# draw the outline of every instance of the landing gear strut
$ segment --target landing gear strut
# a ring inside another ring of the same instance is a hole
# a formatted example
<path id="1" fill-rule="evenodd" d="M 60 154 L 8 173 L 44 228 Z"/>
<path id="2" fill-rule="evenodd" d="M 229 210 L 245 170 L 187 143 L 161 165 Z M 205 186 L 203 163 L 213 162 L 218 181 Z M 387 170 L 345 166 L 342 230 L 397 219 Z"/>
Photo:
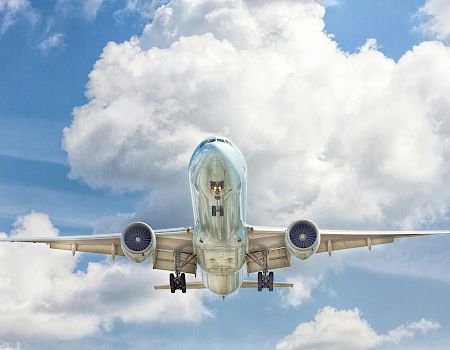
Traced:
<path id="1" fill-rule="evenodd" d="M 263 289 L 268 289 L 271 293 L 273 290 L 274 272 L 268 272 L 268 254 L 267 250 L 263 250 L 263 251 L 252 253 L 246 255 L 261 267 L 262 271 L 258 272 L 258 278 L 257 287 L 259 293 Z M 261 257 L 259 257 L 257 253 L 260 253 Z"/>
<path id="2" fill-rule="evenodd" d="M 175 265 L 175 274 L 171 273 L 169 276 L 169 281 L 171 293 L 175 293 L 176 290 L 180 290 L 184 293 L 186 293 L 186 283 L 185 274 L 180 271 L 197 256 L 193 254 L 189 254 L 187 258 L 182 262 L 180 258 L 180 251 L 174 251 Z"/>

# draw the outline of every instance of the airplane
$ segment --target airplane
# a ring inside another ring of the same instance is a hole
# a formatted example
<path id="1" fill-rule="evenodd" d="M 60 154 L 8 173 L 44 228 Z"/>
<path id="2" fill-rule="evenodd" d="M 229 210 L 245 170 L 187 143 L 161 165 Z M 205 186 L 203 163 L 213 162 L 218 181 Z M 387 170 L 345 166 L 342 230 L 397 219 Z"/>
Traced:
<path id="1" fill-rule="evenodd" d="M 274 287 L 292 287 L 292 283 L 274 282 L 274 274 L 272 270 L 290 267 L 292 257 L 305 260 L 318 253 L 327 253 L 330 257 L 333 251 L 362 247 L 367 247 L 370 251 L 374 245 L 392 243 L 397 238 L 401 238 L 440 234 L 450 234 L 449 230 L 405 231 L 364 231 L 319 229 L 313 221 L 306 219 L 295 220 L 286 227 L 275 227 L 255 226 L 247 223 L 247 167 L 243 154 L 231 140 L 222 136 L 213 136 L 205 139 L 199 144 L 193 153 L 189 163 L 189 178 L 193 211 L 193 226 L 154 230 L 147 222 L 130 222 L 121 233 L 117 233 L 51 237 L 1 238 L 2 242 L 22 242 L 45 243 L 51 248 L 71 251 L 74 256 L 77 251 L 111 255 L 113 262 L 116 256 L 125 256 L 137 263 L 153 259 L 153 269 L 171 271 L 168 285 L 155 285 L 154 289 L 170 289 L 171 293 L 180 290 L 184 293 L 189 289 L 206 288 L 223 298 L 241 288 L 254 288 L 261 292 L 264 288 L 272 292 Z M 200 266 L 202 281 L 187 282 L 185 274 L 196 274 Z M 245 273 L 258 273 L 257 281 L 245 281 L 243 278 Z"/>

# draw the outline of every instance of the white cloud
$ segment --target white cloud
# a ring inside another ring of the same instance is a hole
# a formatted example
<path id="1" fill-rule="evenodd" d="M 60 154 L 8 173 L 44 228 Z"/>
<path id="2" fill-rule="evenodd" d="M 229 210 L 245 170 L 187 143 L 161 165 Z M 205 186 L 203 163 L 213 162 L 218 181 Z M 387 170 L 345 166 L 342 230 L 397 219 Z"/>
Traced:
<path id="1" fill-rule="evenodd" d="M 44 52 L 47 52 L 62 45 L 64 45 L 64 41 L 65 35 L 61 33 L 54 33 L 39 43 L 38 47 Z"/>
<path id="2" fill-rule="evenodd" d="M 20 350 L 22 348 L 19 342 L 14 345 L 9 344 L 11 343 L 3 343 L 5 344 L 0 344 L 0 350 Z"/>
<path id="3" fill-rule="evenodd" d="M 222 133 L 232 138 L 246 156 L 249 172 L 249 223 L 268 225 L 286 225 L 294 219 L 306 217 L 316 221 L 320 227 L 339 228 L 404 228 L 437 227 L 447 221 L 450 201 L 450 189 L 447 185 L 450 166 L 450 48 L 439 42 L 424 42 L 405 53 L 398 62 L 384 56 L 377 48 L 376 39 L 370 39 L 354 54 L 341 52 L 335 42 L 324 30 L 324 7 L 312 1 L 234 1 L 217 0 L 193 1 L 174 0 L 156 11 L 153 22 L 145 27 L 142 35 L 120 44 L 109 42 L 90 74 L 87 90 L 88 103 L 74 109 L 72 125 L 64 130 L 63 147 L 68 153 L 72 177 L 81 178 L 92 187 L 110 187 L 116 190 L 144 190 L 149 192 L 148 199 L 137 206 L 135 217 L 149 222 L 154 228 L 192 224 L 186 168 L 191 152 L 201 139 L 210 134 Z M 361 266 L 377 271 L 406 274 L 443 280 L 450 262 L 444 254 L 424 254 L 425 240 L 418 239 L 416 246 L 389 247 L 373 265 L 367 252 L 346 255 L 349 264 Z M 296 307 L 312 298 L 341 253 L 337 253 L 321 271 L 302 272 L 305 266 L 317 267 L 318 256 L 281 275 L 295 282 L 295 287 L 283 295 L 282 305 Z"/>
<path id="4" fill-rule="evenodd" d="M 314 256 L 306 261 L 300 261 L 296 259 L 291 259 L 291 265 L 289 269 L 275 271 L 276 280 L 284 280 L 294 284 L 294 287 L 283 291 L 281 300 L 281 305 L 286 308 L 295 307 L 301 307 L 305 303 L 312 300 L 317 299 L 317 295 L 325 294 L 329 296 L 335 294 L 334 290 L 327 283 L 327 278 L 330 274 L 342 271 L 344 265 L 344 261 L 340 255 L 333 256 L 332 260 L 326 254 L 320 254 Z"/>
<path id="5" fill-rule="evenodd" d="M 450 244 L 450 237 L 446 235 L 441 236 L 429 237 L 410 239 L 399 239 L 392 245 L 382 247 L 377 245 L 370 254 L 366 249 L 361 249 L 345 256 L 345 263 L 352 266 L 362 267 L 370 271 L 391 274 L 397 274 L 419 278 L 426 278 L 450 284 L 450 276 L 443 272 L 448 270 L 450 266 L 450 258 L 447 252 Z M 340 252 L 336 252 L 332 258 L 344 258 Z"/>
<path id="6" fill-rule="evenodd" d="M 440 328 L 439 323 L 423 319 L 406 325 L 402 325 L 384 335 L 379 335 L 362 316 L 358 309 L 348 310 L 338 310 L 330 306 L 326 306 L 317 313 L 313 321 L 300 323 L 292 333 L 279 341 L 276 347 L 277 350 L 317 349 L 338 350 L 359 350 L 372 349 L 387 343 L 398 343 L 404 339 L 413 337 L 418 333 L 425 334 L 429 332 Z"/>
<path id="7" fill-rule="evenodd" d="M 156 11 L 165 1 L 163 0 L 127 0 L 125 6 L 114 13 L 114 18 L 119 21 L 123 20 L 124 17 L 132 15 L 140 17 L 142 19 L 147 21 L 152 19 Z"/>
<path id="8" fill-rule="evenodd" d="M 57 11 L 64 16 L 71 15 L 79 16 L 89 21 L 94 21 L 98 13 L 104 5 L 106 1 L 104 0 L 57 0 L 56 7 Z"/>
<path id="9" fill-rule="evenodd" d="M 342 2 L 339 0 L 318 0 L 318 2 L 327 7 L 330 7 L 337 6 Z"/>
<path id="10" fill-rule="evenodd" d="M 206 308 L 202 301 L 203 292 L 194 292 L 175 297 L 169 293 L 154 292 L 152 284 L 167 283 L 167 273 L 152 270 L 149 264 L 138 265 L 119 258 L 114 264 L 107 261 L 89 264 L 85 272 L 76 270 L 78 258 L 73 258 L 69 252 L 49 250 L 48 246 L 28 244 L 7 244 L 3 243 L 0 248 L 0 339 L 14 339 L 28 337 L 59 339 L 73 339 L 93 334 L 101 330 L 109 331 L 117 319 L 127 323 L 152 322 L 198 322 L 204 318 L 213 316 L 211 311 Z M 52 224 L 46 214 L 33 212 L 17 220 L 10 235 L 31 236 L 58 236 L 58 231 Z"/>
<path id="11" fill-rule="evenodd" d="M 81 2 L 82 4 L 83 11 L 86 17 L 91 20 L 96 18 L 98 12 L 105 0 L 84 0 Z"/>
<path id="12" fill-rule="evenodd" d="M 340 51 L 333 40 L 323 31 L 324 7 L 312 1 L 195 1 L 176 0 L 158 9 L 153 22 L 144 29 L 142 36 L 120 44 L 109 43 L 90 75 L 87 93 L 90 102 L 75 109 L 72 126 L 65 128 L 63 146 L 68 153 L 72 177 L 82 178 L 93 187 L 109 186 L 118 189 L 146 189 L 153 197 L 174 198 L 171 215 L 190 212 L 186 178 L 186 166 L 193 148 L 205 136 L 212 133 L 223 133 L 231 137 L 243 150 L 249 164 L 249 190 L 250 220 L 257 223 L 285 225 L 295 218 L 308 217 L 317 221 L 321 227 L 335 225 L 350 227 L 419 226 L 426 222 L 439 222 L 447 214 L 450 190 L 446 185 L 449 172 L 450 49 L 439 42 L 426 42 L 409 51 L 396 63 L 377 50 L 372 39 L 360 51 L 349 55 Z"/>
<path id="13" fill-rule="evenodd" d="M 27 19 L 32 23 L 36 23 L 38 16 L 34 9 L 32 8 L 31 3 L 27 0 L 0 0 L 0 34 L 4 34 L 10 26 L 14 24 L 18 19 L 22 17 Z"/>
<path id="14" fill-rule="evenodd" d="M 386 335 L 381 336 L 381 342 L 397 343 L 401 342 L 404 338 L 410 338 L 414 337 L 417 333 L 426 334 L 432 331 L 438 330 L 441 327 L 439 323 L 434 321 L 426 320 L 422 318 L 420 321 L 410 323 L 406 325 L 402 325 L 394 329 L 389 331 Z"/>
<path id="15" fill-rule="evenodd" d="M 419 11 L 420 14 L 426 17 L 426 20 L 421 24 L 420 28 L 424 33 L 429 34 L 435 37 L 440 40 L 450 40 L 450 2 L 446 0 L 427 0 L 424 5 Z"/>
<path id="16" fill-rule="evenodd" d="M 298 273 L 295 277 L 291 277 L 287 279 L 289 282 L 294 284 L 294 287 L 289 289 L 286 296 L 285 294 L 282 301 L 284 305 L 290 307 L 290 306 L 297 307 L 308 301 L 312 298 L 312 292 L 319 286 L 322 279 L 321 275 L 310 276 L 302 274 L 298 275 Z"/>

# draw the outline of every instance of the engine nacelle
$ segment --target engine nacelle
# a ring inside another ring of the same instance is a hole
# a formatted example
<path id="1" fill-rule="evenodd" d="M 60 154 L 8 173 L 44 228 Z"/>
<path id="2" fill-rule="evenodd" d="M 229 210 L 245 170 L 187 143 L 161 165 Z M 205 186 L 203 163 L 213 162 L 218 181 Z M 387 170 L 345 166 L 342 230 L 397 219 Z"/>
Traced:
<path id="1" fill-rule="evenodd" d="M 300 259 L 304 260 L 308 258 L 316 252 L 320 244 L 320 234 L 318 229 L 316 225 L 312 222 L 308 220 L 299 220 L 292 223 L 287 229 L 285 237 L 285 244 L 290 254 Z"/>
<path id="2" fill-rule="evenodd" d="M 156 237 L 151 227 L 143 222 L 134 222 L 127 225 L 123 231 L 121 237 L 121 246 L 124 253 L 127 257 L 135 262 L 140 263 L 146 260 L 152 256 L 155 250 L 156 246 Z"/>

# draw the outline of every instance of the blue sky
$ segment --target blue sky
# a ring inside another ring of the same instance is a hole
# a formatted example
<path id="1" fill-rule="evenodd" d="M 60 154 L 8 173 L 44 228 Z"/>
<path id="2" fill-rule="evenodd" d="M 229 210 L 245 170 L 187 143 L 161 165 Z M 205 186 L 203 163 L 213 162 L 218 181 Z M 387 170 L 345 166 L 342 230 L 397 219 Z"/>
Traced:
<path id="1" fill-rule="evenodd" d="M 370 175 L 373 164 L 382 163 L 384 159 L 372 149 L 389 145 L 373 116 L 359 124 L 352 117 L 369 110 L 407 111 L 413 117 L 405 122 L 415 125 L 414 112 L 423 108 L 412 106 L 402 94 L 396 100 L 405 101 L 406 109 L 389 100 L 365 100 L 361 95 L 378 88 L 377 81 L 367 87 L 364 83 L 393 70 L 397 61 L 403 64 L 394 77 L 411 68 L 402 56 L 416 44 L 444 35 L 423 30 L 428 17 L 417 13 L 426 1 L 341 0 L 325 9 L 324 28 L 342 51 L 339 57 L 356 57 L 347 72 L 357 71 L 354 86 L 341 88 L 351 101 L 341 111 L 348 119 L 333 122 L 334 104 L 321 103 L 310 106 L 311 98 L 304 91 L 314 87 L 318 101 L 325 95 L 339 102 L 340 78 L 328 88 L 328 68 L 315 75 L 293 70 L 282 86 L 298 95 L 259 92 L 258 85 L 267 83 L 258 77 L 259 61 L 252 56 L 257 50 L 243 39 L 248 28 L 246 23 L 235 24 L 239 35 L 213 27 L 213 39 L 201 35 L 210 30 L 198 24 L 199 18 L 185 20 L 182 6 L 176 7 L 167 27 L 178 25 L 178 32 L 169 38 L 160 27 L 149 28 L 156 6 L 148 6 L 138 1 L 106 1 L 94 12 L 89 12 L 79 1 L 26 2 L 0 36 L 0 233 L 23 229 L 17 218 L 33 212 L 45 213 L 62 234 L 83 234 L 108 230 L 119 230 L 130 219 L 144 219 L 154 227 L 191 225 L 186 170 L 177 164 L 207 132 L 226 132 L 243 150 L 249 162 L 249 191 L 254 193 L 265 184 L 271 197 L 249 193 L 249 217 L 258 224 L 288 225 L 292 216 L 307 215 L 323 225 L 355 228 L 443 228 L 449 226 L 448 195 L 432 197 L 437 193 L 443 193 L 446 183 L 441 181 L 450 168 L 442 144 L 424 142 L 402 121 L 393 121 L 391 129 L 405 129 L 414 144 L 426 144 L 422 150 L 404 151 L 402 139 L 386 152 L 407 159 L 408 163 L 392 171 L 381 166 Z M 283 292 L 257 294 L 246 289 L 224 301 L 204 294 L 195 295 L 202 300 L 199 315 L 165 319 L 161 323 L 145 316 L 135 320 L 120 313 L 104 316 L 99 327 L 68 340 L 21 329 L 0 334 L 0 342 L 16 348 L 93 349 L 132 346 L 139 348 L 213 348 L 272 349 L 301 323 L 312 321 L 327 305 L 339 310 L 357 310 L 379 336 L 422 319 L 440 324 L 430 331 L 415 330 L 397 342 L 374 337 L 376 345 L 353 348 L 408 349 L 444 349 L 450 341 L 450 279 L 442 276 L 450 266 L 447 250 L 450 246 L 450 237 L 435 237 L 375 248 L 374 252 L 338 253 L 331 257 L 314 257 L 304 263 L 295 262 L 293 272 L 276 272 L 281 279 L 305 278 L 304 293 L 290 294 Z M 326 185 L 299 186 L 294 190 L 287 184 L 285 172 L 292 162 L 308 159 L 308 151 L 300 147 L 285 157 L 268 136 L 277 125 L 262 115 L 250 142 L 244 125 L 241 132 L 233 121 L 218 121 L 203 115 L 220 111 L 260 113 L 256 102 L 260 97 L 277 100 L 272 113 L 290 114 L 297 98 L 304 117 L 301 127 L 312 132 L 301 135 L 323 159 L 332 159 L 330 163 L 295 169 L 299 171 L 309 170 Z M 220 69 L 206 70 L 204 83 L 208 92 L 190 92 L 187 81 L 202 74 L 206 63 L 200 60 L 192 74 L 182 64 L 202 52 L 195 41 L 205 40 L 205 52 L 219 44 L 224 46 L 223 57 L 241 50 L 248 54 L 249 74 L 234 81 L 230 61 Z M 132 158 L 135 145 L 116 146 L 112 136 L 122 129 L 110 127 L 103 135 L 88 118 L 104 113 L 105 124 L 118 125 L 126 120 L 151 120 L 155 114 L 162 119 L 145 130 L 156 133 L 145 146 L 152 162 L 141 166 L 142 158 Z M 167 48 L 175 42 L 175 48 L 167 49 L 167 71 L 149 66 L 130 66 L 131 83 L 119 66 L 153 47 Z M 195 113 L 183 119 L 183 146 L 161 145 L 158 135 L 178 139 L 177 132 L 167 132 L 161 124 L 174 120 L 179 101 L 193 104 Z M 423 81 L 422 95 L 429 95 L 426 115 L 447 117 L 445 99 Z M 102 258 L 87 254 L 78 259 L 72 269 L 87 272 L 89 260 L 112 273 Z M 320 29 L 309 38 L 299 37 L 303 48 L 328 47 Z M 354 128 L 363 133 L 366 127 L 360 125 L 372 125 L 374 133 L 364 134 L 375 142 L 355 148 Z M 124 277 L 125 292 L 117 297 L 129 300 L 139 287 L 152 284 L 151 276 L 136 287 Z M 354 140 L 350 148 L 334 138 L 328 127 L 337 123 L 343 138 Z M 15 319 L 14 306 L 17 301 L 13 297 L 5 303 L 11 306 L 0 322 L 5 325 Z M 357 61 L 363 55 L 361 47 L 371 38 L 376 38 L 378 50 L 369 48 L 367 61 Z M 326 146 L 317 145 L 308 137 L 319 130 L 328 140 Z M 421 161 L 429 173 L 417 166 L 417 178 L 409 174 L 410 159 Z M 436 118 L 443 127 L 437 132 L 431 128 L 430 134 L 445 134 L 446 118 Z M 144 100 L 155 98 L 142 113 L 140 91 Z M 269 176 L 261 175 L 266 163 L 274 164 Z M 299 66 L 315 62 L 294 55 Z M 114 156 L 103 157 L 108 148 L 122 150 Z M 328 171 L 330 164 L 344 170 L 331 176 Z M 247 103 L 243 108 L 233 91 L 239 91 Z M 352 185 L 361 197 L 344 195 Z M 321 195 L 331 190 L 328 204 L 323 204 Z M 72 316 L 70 309 L 63 305 L 57 312 Z M 0 0 L 0 21 L 6 21 L 5 11 Z M 139 40 L 140 50 L 131 44 L 134 35 Z M 448 55 L 435 66 L 449 65 Z M 423 68 L 430 65 L 424 48 Z M 106 297 L 95 301 L 115 306 Z M 30 310 L 30 320 L 42 310 Z M 278 85 L 275 72 L 268 81 Z M 174 79 L 174 85 L 166 87 L 165 80 Z M 135 270 L 123 259 L 124 269 Z M 183 311 L 196 304 L 191 299 Z M 180 61 L 180 77 L 174 67 Z M 327 115 L 321 122 L 315 113 Z M 134 107 L 127 104 L 128 91 Z M 175 160 L 162 166 L 166 157 Z M 125 104 L 111 111 L 116 102 Z M 70 127 L 75 116 L 80 123 Z M 398 82 L 392 90 L 403 90 Z M 54 285 L 49 293 L 60 293 Z M 72 277 L 70 268 L 62 275 Z M 191 41 L 184 41 L 177 36 L 184 35 Z M 429 127 L 419 123 L 421 132 Z M 154 312 L 145 304 L 145 313 Z M 440 160 L 429 164 L 435 155 Z M 201 314 L 208 309 L 213 316 Z M 97 295 L 105 292 L 102 284 Z M 165 297 L 160 303 L 173 301 Z"/>

